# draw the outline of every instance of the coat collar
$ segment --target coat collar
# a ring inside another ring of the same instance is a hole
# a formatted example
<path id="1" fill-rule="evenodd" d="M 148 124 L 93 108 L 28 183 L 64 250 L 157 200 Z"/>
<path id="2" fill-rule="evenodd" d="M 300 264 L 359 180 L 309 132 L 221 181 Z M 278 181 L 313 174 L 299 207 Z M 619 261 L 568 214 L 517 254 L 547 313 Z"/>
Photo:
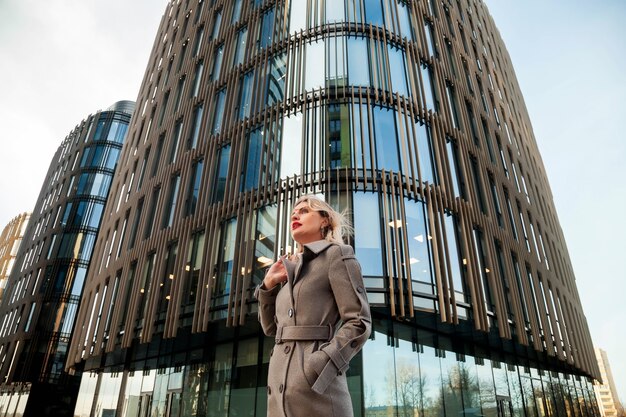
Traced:
<path id="1" fill-rule="evenodd" d="M 304 245 L 304 251 L 306 254 L 307 250 L 311 252 L 315 255 L 318 255 L 325 250 L 334 243 L 326 240 L 319 240 Z"/>

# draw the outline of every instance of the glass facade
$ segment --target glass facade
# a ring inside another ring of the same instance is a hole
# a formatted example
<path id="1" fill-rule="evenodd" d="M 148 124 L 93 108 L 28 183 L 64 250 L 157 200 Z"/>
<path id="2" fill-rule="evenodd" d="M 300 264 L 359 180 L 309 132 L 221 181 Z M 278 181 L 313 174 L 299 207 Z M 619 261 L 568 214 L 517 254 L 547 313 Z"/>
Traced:
<path id="1" fill-rule="evenodd" d="M 360 262 L 375 320 L 373 336 L 347 372 L 355 416 L 454 416 L 595 417 L 598 411 L 590 399 L 590 378 L 597 375 L 589 334 L 553 205 L 533 196 L 551 193 L 506 49 L 484 4 L 480 1 L 328 0 L 247 1 L 180 0 L 168 2 L 138 98 L 150 109 L 130 122 L 128 140 L 119 156 L 123 166 L 114 177 L 76 176 L 79 189 L 97 192 L 106 183 L 126 197 L 104 205 L 102 231 L 93 248 L 97 264 L 88 271 L 68 366 L 85 370 L 76 415 L 97 415 L 98 409 L 128 417 L 265 415 L 267 364 L 274 341 L 261 336 L 252 294 L 266 267 L 283 254 L 295 251 L 287 223 L 294 201 L 302 194 L 317 194 L 350 216 L 355 229 L 350 241 Z M 104 152 L 95 151 L 84 163 L 107 164 Z M 115 239 L 123 250 L 109 257 Z M 61 234 L 47 242 L 64 245 Z"/>
<path id="2" fill-rule="evenodd" d="M 17 266 L 10 275 L 0 307 L 0 377 L 3 382 L 0 392 L 0 413 L 4 416 L 71 416 L 80 380 L 80 372 L 69 374 L 64 368 L 88 268 L 104 268 L 111 263 L 111 255 L 118 236 L 116 232 L 106 236 L 106 247 L 98 259 L 92 257 L 113 177 L 128 130 L 128 126 L 134 106 L 133 102 L 118 102 L 110 108 L 87 117 L 64 140 L 53 158 L 28 227 L 25 231 L 22 245 L 16 254 Z M 107 281 L 97 292 L 93 302 L 100 301 L 91 320 L 100 325 L 105 297 L 110 289 Z"/>

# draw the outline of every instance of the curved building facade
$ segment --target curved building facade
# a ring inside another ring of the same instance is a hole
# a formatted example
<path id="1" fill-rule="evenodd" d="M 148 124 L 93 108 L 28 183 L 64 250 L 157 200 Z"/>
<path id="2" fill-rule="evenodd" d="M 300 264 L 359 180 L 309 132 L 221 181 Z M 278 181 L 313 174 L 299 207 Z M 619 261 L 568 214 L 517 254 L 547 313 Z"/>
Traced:
<path id="1" fill-rule="evenodd" d="M 2 295 L 6 286 L 9 277 L 13 268 L 20 245 L 30 218 L 30 213 L 22 213 L 11 220 L 4 228 L 0 236 L 0 302 L 2 299 Z"/>
<path id="2" fill-rule="evenodd" d="M 589 333 L 544 168 L 509 56 L 486 6 L 480 1 L 324 0 L 176 0 L 167 4 L 137 101 L 138 105 L 122 154 L 86 284 L 67 366 L 85 371 L 75 415 L 88 416 L 101 409 L 123 416 L 206 416 L 265 415 L 267 362 L 274 342 L 261 334 L 252 293 L 272 259 L 295 248 L 287 224 L 293 201 L 306 192 L 323 195 L 335 208 L 351 212 L 355 231 L 351 241 L 362 267 L 374 318 L 372 338 L 353 363 L 348 375 L 356 415 L 501 416 L 574 417 L 597 416 L 590 379 L 598 375 Z"/>
<path id="3" fill-rule="evenodd" d="M 79 387 L 80 375 L 66 372 L 64 367 L 85 279 L 91 263 L 92 255 L 109 190 L 131 117 L 133 102 L 117 102 L 109 109 L 95 113 L 79 123 L 65 138 L 54 155 L 26 229 L 0 304 L 0 414 L 7 416 L 71 416 Z"/>

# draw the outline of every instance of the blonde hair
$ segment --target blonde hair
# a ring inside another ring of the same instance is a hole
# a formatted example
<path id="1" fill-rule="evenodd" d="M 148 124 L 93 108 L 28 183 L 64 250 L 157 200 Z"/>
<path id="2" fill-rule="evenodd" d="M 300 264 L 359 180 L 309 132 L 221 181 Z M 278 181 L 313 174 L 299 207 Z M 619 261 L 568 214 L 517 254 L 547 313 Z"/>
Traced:
<path id="1" fill-rule="evenodd" d="M 338 212 L 326 202 L 315 195 L 303 195 L 295 202 L 294 207 L 301 203 L 306 203 L 309 208 L 314 211 L 319 212 L 322 217 L 327 219 L 329 225 L 321 230 L 323 238 L 328 241 L 340 244 L 345 244 L 344 237 L 351 235 L 353 230 L 345 212 Z"/>

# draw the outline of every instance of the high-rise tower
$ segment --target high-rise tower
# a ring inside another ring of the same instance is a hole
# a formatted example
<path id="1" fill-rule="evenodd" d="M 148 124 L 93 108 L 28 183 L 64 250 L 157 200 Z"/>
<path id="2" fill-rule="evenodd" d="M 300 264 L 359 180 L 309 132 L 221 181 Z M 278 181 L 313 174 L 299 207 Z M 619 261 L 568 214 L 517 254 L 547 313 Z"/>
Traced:
<path id="1" fill-rule="evenodd" d="M 351 242 L 361 263 L 374 318 L 373 336 L 348 373 L 356 415 L 443 415 L 590 416 L 598 414 L 589 377 L 598 375 L 593 349 L 542 161 L 509 56 L 485 5 L 480 0 L 430 1 L 376 0 L 176 0 L 167 4 L 137 101 L 138 105 L 105 211 L 102 233 L 88 277 L 67 366 L 85 369 L 76 415 L 89 415 L 90 410 L 114 410 L 122 416 L 167 415 L 265 415 L 265 380 L 272 341 L 260 335 L 252 292 L 268 263 L 294 248 L 287 226 L 292 203 L 302 193 L 322 194 L 334 207 L 351 211 L 355 230 Z"/>
<path id="2" fill-rule="evenodd" d="M 65 362 L 86 275 L 91 265 L 92 254 L 109 190 L 134 107 L 134 102 L 120 101 L 109 108 L 89 116 L 78 124 L 65 138 L 54 155 L 26 230 L 0 305 L 0 414 L 8 416 L 59 417 L 72 416 L 81 376 L 65 372 Z"/>

